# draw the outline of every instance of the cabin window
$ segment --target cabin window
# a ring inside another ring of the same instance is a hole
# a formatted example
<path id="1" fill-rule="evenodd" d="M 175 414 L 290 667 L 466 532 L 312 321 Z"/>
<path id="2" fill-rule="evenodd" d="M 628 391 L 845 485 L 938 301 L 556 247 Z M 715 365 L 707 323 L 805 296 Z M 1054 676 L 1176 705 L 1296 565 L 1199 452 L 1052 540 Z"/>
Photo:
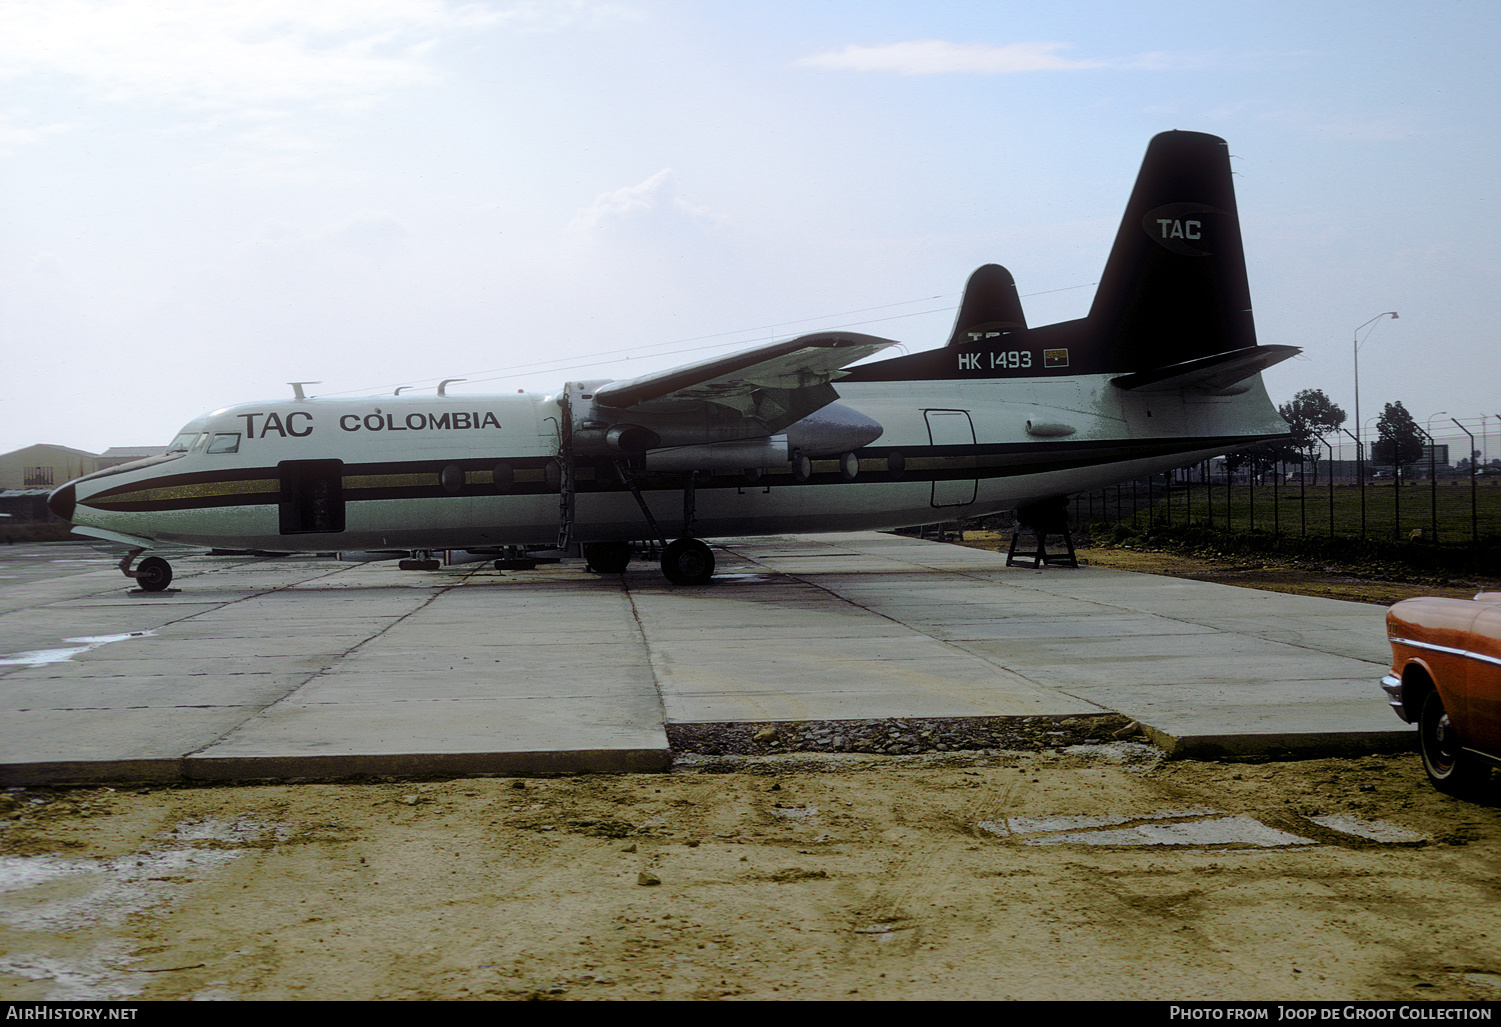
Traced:
<path id="1" fill-rule="evenodd" d="M 232 433 L 216 433 L 207 450 L 207 454 L 215 454 L 238 453 L 242 433 L 234 432 Z"/>

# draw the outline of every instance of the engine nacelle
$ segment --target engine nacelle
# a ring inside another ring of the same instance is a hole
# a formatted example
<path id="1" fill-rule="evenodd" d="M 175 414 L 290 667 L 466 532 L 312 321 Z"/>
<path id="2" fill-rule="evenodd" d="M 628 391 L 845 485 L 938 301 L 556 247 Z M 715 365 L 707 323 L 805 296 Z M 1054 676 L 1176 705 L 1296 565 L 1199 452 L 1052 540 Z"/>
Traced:
<path id="1" fill-rule="evenodd" d="M 793 454 L 817 458 L 838 455 L 856 450 L 873 442 L 883 433 L 883 426 L 873 419 L 841 403 L 831 403 L 787 427 L 786 435 Z"/>
<path id="2" fill-rule="evenodd" d="M 646 454 L 645 463 L 648 470 L 661 471 L 739 471 L 785 467 L 791 458 L 786 434 L 768 437 L 652 450 Z"/>
<path id="3" fill-rule="evenodd" d="M 656 432 L 642 426 L 631 424 L 618 424 L 609 428 L 605 434 L 605 443 L 612 453 L 624 455 L 636 455 L 661 446 L 663 440 Z"/>

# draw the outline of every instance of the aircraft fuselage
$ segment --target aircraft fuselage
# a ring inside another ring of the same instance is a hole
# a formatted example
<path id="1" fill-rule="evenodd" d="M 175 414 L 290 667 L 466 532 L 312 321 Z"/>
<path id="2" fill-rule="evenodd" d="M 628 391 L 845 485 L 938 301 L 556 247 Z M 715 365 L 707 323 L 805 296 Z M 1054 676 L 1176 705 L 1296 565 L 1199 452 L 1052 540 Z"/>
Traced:
<path id="1" fill-rule="evenodd" d="M 562 409 L 557 394 L 302 400 L 243 405 L 216 410 L 183 426 L 175 453 L 89 475 L 71 484 L 71 520 L 91 532 L 129 542 L 286 551 L 470 548 L 549 545 L 558 538 Z M 813 459 L 811 477 L 799 482 L 788 465 L 761 470 L 698 472 L 693 536 L 704 537 L 891 528 L 995 513 L 1041 497 L 1068 495 L 1180 466 L 1286 432 L 1256 376 L 1252 389 L 1235 396 L 1208 396 L 1185 392 L 1132 394 L 1111 386 L 1108 375 L 841 383 L 839 401 L 882 425 L 878 440 L 855 451 L 859 472 L 849 481 L 837 459 Z M 653 537 L 612 459 L 580 457 L 575 466 L 575 541 L 633 540 Z M 637 477 L 644 498 L 668 535 L 682 534 L 684 473 L 647 473 Z M 955 361 L 982 358 L 956 352 Z"/>

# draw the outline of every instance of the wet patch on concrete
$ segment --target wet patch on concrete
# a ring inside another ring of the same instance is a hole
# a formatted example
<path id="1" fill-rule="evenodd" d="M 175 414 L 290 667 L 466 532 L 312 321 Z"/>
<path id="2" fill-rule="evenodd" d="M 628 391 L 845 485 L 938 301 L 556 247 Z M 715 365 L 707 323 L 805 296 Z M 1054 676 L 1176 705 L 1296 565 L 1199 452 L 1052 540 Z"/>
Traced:
<path id="1" fill-rule="evenodd" d="M 139 975 L 156 971 L 134 952 L 134 942 L 106 936 L 80 954 L 64 957 L 43 951 L 25 951 L 14 939 L 33 932 L 41 936 L 114 929 L 131 917 L 160 914 L 181 899 L 189 882 L 223 868 L 243 856 L 240 846 L 253 845 L 259 838 L 285 830 L 276 825 L 251 824 L 185 820 L 162 836 L 188 845 L 151 848 L 112 858 L 73 858 L 50 855 L 0 857 L 0 926 L 13 933 L 7 952 L 0 954 L 0 972 L 29 980 L 52 982 L 47 1001 L 121 1000 L 139 994 L 144 985 Z"/>
<path id="2" fill-rule="evenodd" d="M 153 635 L 155 631 L 140 631 L 120 634 L 67 638 L 62 641 L 78 644 L 73 646 L 8 654 L 0 658 L 0 665 L 14 665 L 35 667 L 64 662 L 71 662 L 72 657 L 122 640 Z"/>

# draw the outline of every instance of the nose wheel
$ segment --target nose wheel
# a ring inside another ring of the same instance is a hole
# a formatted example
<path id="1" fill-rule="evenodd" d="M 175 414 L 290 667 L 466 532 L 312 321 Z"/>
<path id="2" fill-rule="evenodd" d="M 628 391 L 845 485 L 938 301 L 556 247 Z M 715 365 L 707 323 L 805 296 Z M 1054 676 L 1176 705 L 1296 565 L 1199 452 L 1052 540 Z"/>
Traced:
<path id="1" fill-rule="evenodd" d="M 173 573 L 169 563 L 160 557 L 149 557 L 141 561 L 138 567 L 132 569 L 132 564 L 143 550 L 138 548 L 133 550 L 120 561 L 119 568 L 125 576 L 135 581 L 141 590 L 148 592 L 158 592 L 166 590 L 172 581 Z"/>
<path id="2" fill-rule="evenodd" d="M 158 557 L 151 557 L 141 561 L 136 573 L 136 580 L 138 584 L 144 591 L 153 592 L 163 591 L 170 585 L 173 575 L 170 565 L 167 561 Z"/>
<path id="3" fill-rule="evenodd" d="M 663 551 L 661 566 L 665 577 L 674 585 L 703 585 L 709 582 L 714 572 L 715 561 L 709 546 L 701 540 L 692 538 L 679 538 L 668 544 Z"/>

